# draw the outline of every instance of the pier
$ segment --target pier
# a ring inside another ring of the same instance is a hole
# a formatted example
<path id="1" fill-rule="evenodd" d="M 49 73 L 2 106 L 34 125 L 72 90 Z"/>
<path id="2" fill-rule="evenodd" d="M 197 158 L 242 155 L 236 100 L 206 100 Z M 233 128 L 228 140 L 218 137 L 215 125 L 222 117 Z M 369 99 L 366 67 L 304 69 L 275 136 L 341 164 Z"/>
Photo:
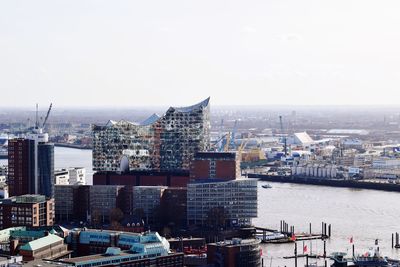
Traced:
<path id="1" fill-rule="evenodd" d="M 318 240 L 323 240 L 327 239 L 331 237 L 331 232 L 332 228 L 330 223 L 329 225 L 324 222 L 321 223 L 321 233 L 312 233 L 312 227 L 310 222 L 309 229 L 309 233 L 295 233 L 295 226 L 290 226 L 282 219 L 280 223 L 280 230 L 262 227 L 255 226 L 256 232 L 256 236 L 260 239 L 262 243 L 292 243 L 297 241 Z"/>

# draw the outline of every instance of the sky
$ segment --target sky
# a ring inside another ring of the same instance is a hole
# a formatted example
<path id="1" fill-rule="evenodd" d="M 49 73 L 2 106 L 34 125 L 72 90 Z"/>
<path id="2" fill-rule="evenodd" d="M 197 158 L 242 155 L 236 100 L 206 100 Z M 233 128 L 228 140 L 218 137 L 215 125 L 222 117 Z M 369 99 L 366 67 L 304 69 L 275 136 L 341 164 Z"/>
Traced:
<path id="1" fill-rule="evenodd" d="M 7 107 L 34 106 L 34 103 L 64 107 L 104 106 L 115 107 L 158 106 L 181 106 L 193 104 L 209 96 L 213 105 L 397 105 L 400 98 L 400 0 L 261 0 L 250 1 L 186 0 L 134 1 L 36 0 L 16 1 L 0 1 L 0 106 Z"/>

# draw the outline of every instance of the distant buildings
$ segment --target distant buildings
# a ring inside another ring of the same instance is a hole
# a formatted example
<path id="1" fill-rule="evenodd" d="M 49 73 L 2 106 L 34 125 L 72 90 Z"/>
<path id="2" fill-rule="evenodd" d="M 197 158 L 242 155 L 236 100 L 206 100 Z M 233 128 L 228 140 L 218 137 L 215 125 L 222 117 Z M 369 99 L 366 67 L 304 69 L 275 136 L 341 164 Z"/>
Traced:
<path id="1" fill-rule="evenodd" d="M 287 138 L 287 144 L 290 145 L 297 145 L 305 147 L 308 147 L 315 143 L 315 141 L 309 136 L 307 132 L 297 132 L 299 133 L 295 133 Z"/>
<path id="2" fill-rule="evenodd" d="M 54 176 L 54 184 L 57 185 L 69 185 L 69 174 L 68 170 L 64 169 L 59 169 L 61 170 L 56 170 Z"/>
<path id="3" fill-rule="evenodd" d="M 69 175 L 69 184 L 82 184 L 82 185 L 86 184 L 86 169 L 83 167 L 73 167 L 68 169 Z"/>
<path id="4" fill-rule="evenodd" d="M 13 197 L 6 199 L 0 200 L 0 228 L 3 229 L 11 227 L 20 226 L 49 226 L 53 225 L 55 213 L 54 212 L 54 199 L 46 199 L 46 197 L 41 195 L 22 195 L 20 196 Z"/>
<path id="5" fill-rule="evenodd" d="M 205 151 L 209 149 L 210 137 L 209 98 L 193 106 L 180 108 L 170 107 L 164 115 L 160 117 L 153 115 L 149 118 L 140 124 L 123 121 L 116 122 L 110 121 L 104 126 L 93 126 L 93 170 L 100 172 L 118 172 L 132 170 L 180 171 L 184 170 L 188 171 L 190 166 L 190 162 L 193 158 L 194 154 L 199 151 Z"/>
<path id="6" fill-rule="evenodd" d="M 71 184 L 72 185 L 76 184 L 85 185 L 86 183 L 86 172 L 85 168 L 81 167 L 72 167 L 72 168 L 56 170 L 55 173 L 54 184 L 59 185 L 67 185 Z"/>

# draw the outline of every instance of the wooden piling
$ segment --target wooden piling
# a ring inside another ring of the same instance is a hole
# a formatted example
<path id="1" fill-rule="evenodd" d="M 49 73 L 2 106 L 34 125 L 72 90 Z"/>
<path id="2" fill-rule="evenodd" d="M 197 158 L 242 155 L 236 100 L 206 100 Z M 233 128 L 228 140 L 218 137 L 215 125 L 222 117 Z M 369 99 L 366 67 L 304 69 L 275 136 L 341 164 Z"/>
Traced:
<path id="1" fill-rule="evenodd" d="M 392 238 L 391 240 L 392 242 L 391 241 L 392 249 L 394 248 L 394 235 L 392 232 Z"/>

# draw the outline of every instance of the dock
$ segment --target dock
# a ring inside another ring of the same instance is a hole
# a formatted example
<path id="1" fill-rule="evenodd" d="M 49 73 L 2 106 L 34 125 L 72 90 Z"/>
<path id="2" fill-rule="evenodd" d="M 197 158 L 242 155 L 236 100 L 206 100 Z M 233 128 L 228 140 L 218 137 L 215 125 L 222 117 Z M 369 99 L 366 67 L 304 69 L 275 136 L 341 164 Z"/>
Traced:
<path id="1" fill-rule="evenodd" d="M 308 234 L 303 232 L 299 233 L 295 233 L 295 227 L 291 226 L 289 227 L 287 223 L 282 219 L 280 225 L 281 225 L 280 230 L 265 227 L 261 227 L 255 226 L 256 232 L 256 236 L 260 239 L 262 243 L 270 243 L 274 244 L 289 243 L 293 243 L 297 241 L 320 240 L 325 240 L 330 238 L 331 234 L 331 224 L 328 225 L 324 222 L 322 222 L 322 226 L 321 233 L 312 233 L 311 222 L 310 225 L 310 230 Z"/>

